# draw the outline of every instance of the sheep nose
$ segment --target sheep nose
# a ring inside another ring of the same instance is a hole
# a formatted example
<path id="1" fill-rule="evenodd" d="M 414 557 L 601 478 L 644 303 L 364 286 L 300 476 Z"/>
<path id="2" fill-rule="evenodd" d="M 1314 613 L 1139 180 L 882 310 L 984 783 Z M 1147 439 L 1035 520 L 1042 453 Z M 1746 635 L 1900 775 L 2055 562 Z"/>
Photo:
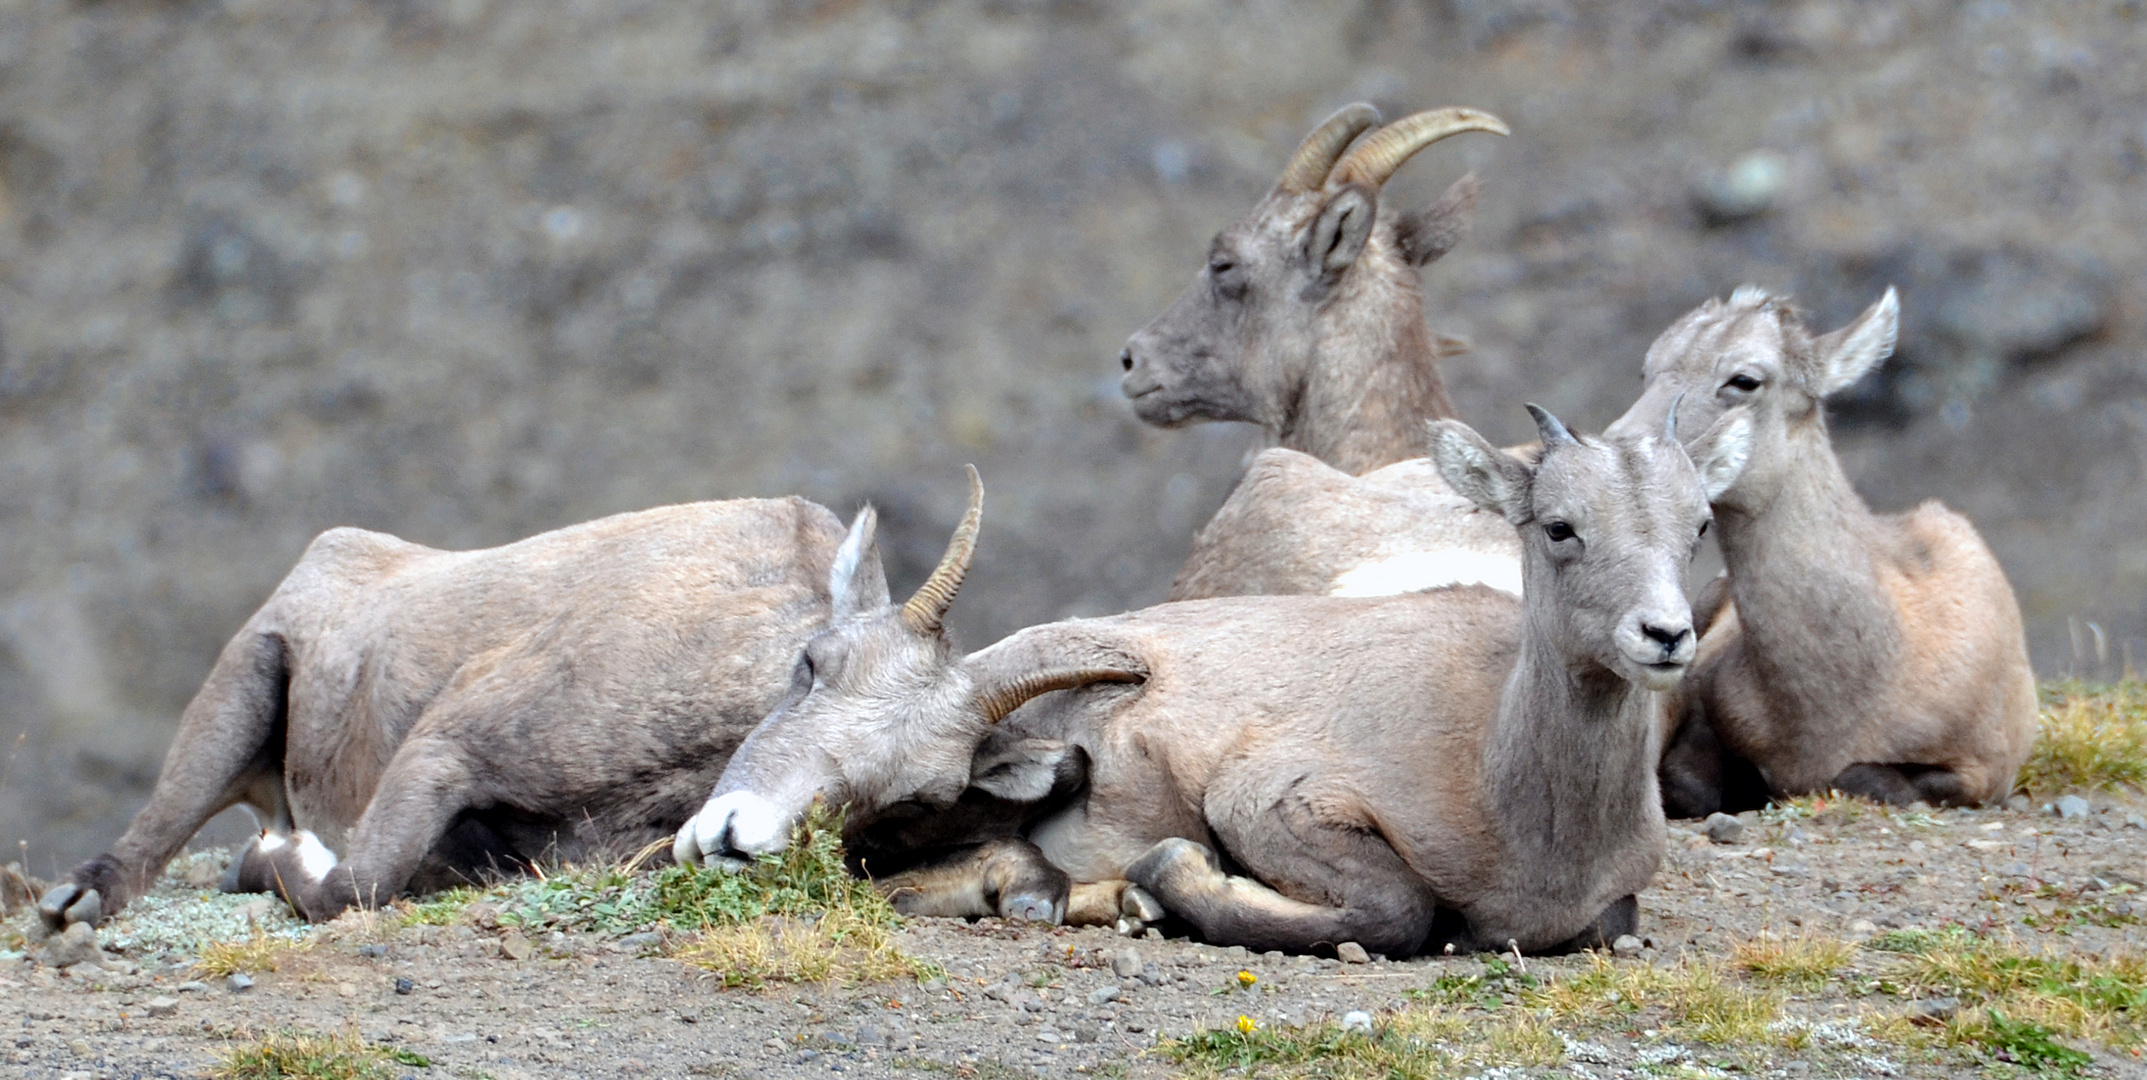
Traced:
<path id="1" fill-rule="evenodd" d="M 1132 372 L 1135 362 L 1130 346 L 1121 350 L 1120 359 L 1123 370 L 1127 372 Z"/>
<path id="2" fill-rule="evenodd" d="M 1644 637 L 1660 646 L 1664 659 L 1668 660 L 1676 657 L 1685 650 L 1685 646 L 1693 634 L 1689 622 L 1675 623 L 1642 620 L 1641 631 Z"/>

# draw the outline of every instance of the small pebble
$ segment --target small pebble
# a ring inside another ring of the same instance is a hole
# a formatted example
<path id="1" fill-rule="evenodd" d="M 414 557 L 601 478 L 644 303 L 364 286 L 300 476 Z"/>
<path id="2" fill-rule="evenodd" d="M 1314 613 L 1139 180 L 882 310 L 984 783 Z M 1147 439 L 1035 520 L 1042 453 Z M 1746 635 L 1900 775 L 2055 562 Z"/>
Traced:
<path id="1" fill-rule="evenodd" d="M 1869 936 L 1875 934 L 1879 928 L 1871 920 L 1859 918 L 1851 922 L 1847 928 L 1850 935 Z"/>
<path id="2" fill-rule="evenodd" d="M 1343 1030 L 1368 1034 L 1372 1031 L 1373 1025 L 1371 1016 L 1367 1012 L 1360 1010 L 1353 1010 L 1346 1013 L 1342 1019 Z"/>
<path id="3" fill-rule="evenodd" d="M 517 961 L 527 960 L 534 952 L 533 946 L 527 937 L 517 930 L 510 930 L 500 938 L 499 949 L 501 956 L 507 959 Z"/>
<path id="4" fill-rule="evenodd" d="M 1087 1001 L 1092 1006 L 1098 1006 L 1117 999 L 1121 996 L 1121 989 L 1115 985 L 1108 985 L 1094 989 L 1087 994 Z"/>
<path id="5" fill-rule="evenodd" d="M 1618 936 L 1612 943 L 1611 950 L 1615 956 L 1622 958 L 1630 958 L 1637 957 L 1643 949 L 1643 943 L 1637 936 L 1628 934 Z"/>
<path id="6" fill-rule="evenodd" d="M 2055 804 L 2055 811 L 2058 816 L 2065 819 L 2083 818 L 2089 815 L 2092 809 L 2088 801 L 2077 795 L 2068 794 L 2058 799 Z"/>
<path id="7" fill-rule="evenodd" d="M 1143 971 L 1143 961 L 1138 951 L 1129 947 L 1116 952 L 1111 959 L 1111 966 L 1114 974 L 1121 978 L 1137 977 Z"/>
<path id="8" fill-rule="evenodd" d="M 1916 1023 L 1931 1026 L 1938 1026 L 1953 1018 L 1959 1012 L 1960 1000 L 1953 997 L 1939 997 L 1918 1001 L 1910 1009 L 1910 1019 Z"/>
<path id="9" fill-rule="evenodd" d="M 175 988 L 177 993 L 205 993 L 209 988 L 205 982 L 189 980 L 181 983 Z"/>
<path id="10" fill-rule="evenodd" d="M 1371 958 L 1367 951 L 1360 943 L 1351 941 L 1342 943 L 1336 947 L 1337 958 L 1345 963 L 1354 964 L 1362 964 L 1369 963 Z"/>
<path id="11" fill-rule="evenodd" d="M 387 947 L 383 944 L 367 944 L 359 947 L 357 951 L 360 957 L 376 959 L 387 957 Z"/>
<path id="12" fill-rule="evenodd" d="M 242 972 L 235 972 L 228 976 L 225 981 L 226 988 L 233 993 L 241 993 L 247 991 L 255 985 L 254 980 L 248 975 Z"/>
<path id="13" fill-rule="evenodd" d="M 1744 825 L 1737 817 L 1717 812 L 1707 816 L 1702 825 L 1702 830 L 1713 843 L 1726 845 L 1737 843 L 1743 835 Z"/>
<path id="14" fill-rule="evenodd" d="M 398 977 L 394 983 L 394 994 L 406 996 L 414 992 L 415 986 L 414 982 L 406 977 Z"/>
<path id="15" fill-rule="evenodd" d="M 147 1003 L 148 1012 L 153 1017 L 167 1017 L 175 1014 L 179 1003 L 176 998 L 168 996 L 160 996 L 150 999 Z"/>

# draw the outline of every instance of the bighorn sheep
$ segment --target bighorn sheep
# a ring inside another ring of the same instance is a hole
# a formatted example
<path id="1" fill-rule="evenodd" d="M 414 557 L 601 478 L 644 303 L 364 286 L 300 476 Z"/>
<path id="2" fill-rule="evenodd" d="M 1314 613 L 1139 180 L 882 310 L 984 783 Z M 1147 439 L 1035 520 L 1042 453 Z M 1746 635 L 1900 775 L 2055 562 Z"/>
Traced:
<path id="1" fill-rule="evenodd" d="M 80 865 L 39 903 L 48 925 L 99 921 L 141 893 L 207 818 L 236 803 L 250 804 L 272 823 L 234 862 L 227 890 L 281 892 L 303 916 L 321 921 L 354 904 L 381 905 L 407 888 L 543 857 L 633 848 L 670 833 L 692 813 L 750 728 L 781 700 L 798 648 L 830 618 L 829 574 L 845 532 L 826 508 L 796 498 L 684 504 L 603 518 L 486 551 L 435 551 L 385 534 L 344 527 L 320 534 L 281 585 L 226 646 L 182 719 L 150 800 L 110 851 Z M 871 511 L 862 512 L 850 535 L 872 532 Z"/>
<path id="2" fill-rule="evenodd" d="M 1080 895 L 1139 885 L 1211 942 L 1302 951 L 1352 940 L 1393 955 L 1444 942 L 1545 951 L 1614 936 L 1635 926 L 1635 899 L 1657 868 L 1665 836 L 1655 785 L 1657 692 L 1677 682 L 1696 645 L 1680 579 L 1707 519 L 1706 499 L 1732 480 L 1742 461 L 1746 421 L 1728 417 L 1686 451 L 1665 436 L 1581 441 L 1537 409 L 1546 449 L 1538 466 L 1505 455 L 1457 420 L 1432 425 L 1433 457 L 1453 488 L 1520 527 L 1526 551 L 1527 599 L 1475 585 L 1378 598 L 1242 597 L 1168 604 L 1120 616 L 1037 626 L 962 658 L 939 629 L 974 549 L 981 487 L 935 576 L 900 610 L 878 593 L 848 598 L 843 607 L 872 613 L 834 622 L 805 647 L 791 695 L 740 749 L 705 807 L 677 834 L 680 861 L 733 860 L 776 849 L 816 797 L 843 805 L 861 826 L 896 802 L 950 803 L 973 782 L 1009 799 L 1044 797 L 1066 779 L 1066 759 L 1086 760 L 1085 792 L 1056 802 L 1026 829 L 1040 889 L 1054 866 L 1080 885 L 1056 896 L 1008 896 L 955 873 L 898 877 L 911 910 L 980 915 L 1021 907 L 1118 911 Z M 837 580 L 884 581 L 838 565 Z"/>
<path id="3" fill-rule="evenodd" d="M 1520 551 L 1509 527 L 1451 495 L 1421 457 L 1419 423 L 1455 415 L 1437 369 L 1440 347 L 1424 323 L 1419 270 L 1458 242 L 1472 213 L 1477 181 L 1464 176 L 1435 204 L 1410 214 L 1379 213 L 1381 186 L 1414 152 L 1464 130 L 1506 134 L 1506 125 L 1488 114 L 1460 107 L 1419 113 L 1381 128 L 1377 110 L 1361 102 L 1338 111 L 1304 141 L 1270 193 L 1252 212 L 1216 236 L 1201 275 L 1163 314 L 1133 336 L 1121 354 L 1123 390 L 1142 419 L 1166 427 L 1204 419 L 1260 424 L 1279 447 L 1260 453 L 1231 496 L 1198 535 L 1170 599 L 1265 593 L 1365 595 L 1476 580 L 1517 589 Z"/>
<path id="4" fill-rule="evenodd" d="M 1669 415 L 1689 431 L 1736 407 L 1753 413 L 1753 451 L 1743 475 L 1714 500 L 1730 603 L 1707 629 L 1694 670 L 1679 692 L 1681 732 L 1671 740 L 1661 776 L 1671 813 L 1696 816 L 1762 801 L 1768 796 L 1834 788 L 1893 803 L 1976 804 L 2005 797 L 2036 733 L 2036 694 L 2017 605 L 2001 567 L 1968 521 L 1933 500 L 1900 515 L 1876 516 L 1853 490 L 1830 446 L 1822 401 L 1854 383 L 1892 353 L 1899 303 L 1892 289 L 1845 328 L 1814 336 L 1788 302 L 1747 284 L 1725 303 L 1712 299 L 1665 330 L 1645 355 L 1645 392 L 1610 431 L 1653 430 Z"/>

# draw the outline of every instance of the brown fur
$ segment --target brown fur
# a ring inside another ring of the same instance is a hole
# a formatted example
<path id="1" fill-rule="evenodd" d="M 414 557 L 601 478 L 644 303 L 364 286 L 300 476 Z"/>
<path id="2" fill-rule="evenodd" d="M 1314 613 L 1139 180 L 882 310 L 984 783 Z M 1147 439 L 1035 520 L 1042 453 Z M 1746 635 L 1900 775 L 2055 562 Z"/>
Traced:
<path id="1" fill-rule="evenodd" d="M 1710 628 L 1676 714 L 1686 726 L 1664 762 L 1664 792 L 1674 812 L 1699 815 L 1723 806 L 1720 777 L 1749 760 L 1774 795 L 1838 788 L 1896 803 L 1980 804 L 2007 796 L 2036 731 L 2036 697 L 2018 607 L 2002 570 L 1967 519 L 1932 501 L 1897 516 L 1873 514 L 1854 491 L 1831 450 L 1821 401 L 1875 367 L 1891 351 L 1898 306 L 1891 291 L 1854 323 L 1827 335 L 1812 335 L 1789 305 L 1747 285 L 1725 303 L 1712 300 L 1665 331 L 1648 353 L 1644 395 L 1612 430 L 1658 428 L 1675 402 L 1680 429 L 1695 430 L 1727 406 L 1748 405 L 1756 418 L 1753 460 L 1740 479 L 1715 505 L 1731 600 Z"/>
<path id="2" fill-rule="evenodd" d="M 752 725 L 782 698 L 800 644 L 829 618 L 828 573 L 843 532 L 828 510 L 795 498 L 686 504 L 608 517 L 484 551 L 447 552 L 348 527 L 325 532 L 227 646 L 183 717 L 151 798 L 109 854 L 85 864 L 43 904 L 52 922 L 94 888 L 106 916 L 140 893 L 207 818 L 236 803 L 252 804 L 280 834 L 305 829 L 343 858 L 324 882 L 310 879 L 285 846 L 277 858 L 242 860 L 233 877 L 255 885 L 274 880 L 306 917 L 325 919 L 353 903 L 382 904 L 431 863 L 503 864 L 639 846 L 676 828 L 702 799 Z"/>

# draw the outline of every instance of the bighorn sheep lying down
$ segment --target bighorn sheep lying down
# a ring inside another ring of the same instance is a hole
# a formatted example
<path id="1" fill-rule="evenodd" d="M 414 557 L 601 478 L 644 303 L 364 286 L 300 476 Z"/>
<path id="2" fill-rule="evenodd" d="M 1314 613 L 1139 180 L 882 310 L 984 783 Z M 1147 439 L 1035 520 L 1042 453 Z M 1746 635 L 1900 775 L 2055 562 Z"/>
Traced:
<path id="1" fill-rule="evenodd" d="M 1065 777 L 1064 759 L 1086 759 L 1086 790 L 1041 815 L 1028 830 L 1032 853 L 1079 883 L 1060 897 L 1010 896 L 955 869 L 888 880 L 911 911 L 983 915 L 1018 906 L 1118 914 L 1091 894 L 1139 885 L 1211 942 L 1302 951 L 1352 940 L 1394 955 L 1444 941 L 1548 951 L 1629 931 L 1665 841 L 1655 782 L 1657 693 L 1678 681 L 1696 646 L 1680 578 L 1708 518 L 1706 499 L 1731 481 L 1742 462 L 1747 424 L 1730 416 L 1686 451 L 1664 436 L 1581 441 L 1538 410 L 1546 450 L 1539 466 L 1503 454 L 1456 420 L 1433 424 L 1433 457 L 1454 489 L 1511 520 L 1525 536 L 1527 598 L 1474 586 L 1379 598 L 1245 597 L 1173 603 L 1125 615 L 1036 626 L 963 658 L 935 627 L 973 551 L 980 487 L 940 573 L 909 604 L 835 622 L 806 645 L 790 698 L 741 747 L 707 805 L 679 832 L 674 851 L 681 861 L 738 859 L 779 848 L 815 797 L 844 805 L 858 824 L 905 800 L 948 805 L 972 782 L 1038 799 Z M 877 594 L 843 602 L 861 611 Z"/>
<path id="2" fill-rule="evenodd" d="M 1170 599 L 1279 592 L 1360 595 L 1474 581 L 1504 585 L 1519 576 L 1519 549 L 1511 528 L 1452 495 L 1421 458 L 1420 423 L 1455 416 L 1437 367 L 1441 347 L 1424 322 L 1420 270 L 1459 242 L 1473 210 L 1477 181 L 1466 176 L 1429 208 L 1398 214 L 1379 207 L 1381 187 L 1416 151 L 1465 130 L 1506 134 L 1506 125 L 1488 114 L 1458 107 L 1419 113 L 1382 127 L 1376 109 L 1361 102 L 1338 111 L 1303 142 L 1271 192 L 1250 213 L 1217 235 L 1197 281 L 1123 349 L 1123 388 L 1141 419 L 1164 427 L 1211 419 L 1260 424 L 1279 448 L 1263 452 L 1220 510 L 1198 535 Z"/>
<path id="3" fill-rule="evenodd" d="M 1672 413 L 1681 429 L 1696 430 L 1731 408 L 1753 413 L 1752 458 L 1739 479 L 1714 499 L 1730 605 L 1708 627 L 1693 673 L 1679 690 L 1681 731 L 1672 741 L 1661 771 L 1665 801 L 1672 814 L 1694 815 L 1755 805 L 1767 796 L 1835 788 L 1894 803 L 1975 804 L 2006 796 L 2036 733 L 2036 696 L 2017 604 L 2000 567 L 1969 521 L 1932 500 L 1902 515 L 1874 515 L 1855 492 L 1831 449 L 1822 401 L 1855 382 L 1893 352 L 1899 304 L 1893 289 L 1841 330 L 1814 336 L 1787 302 L 1748 284 L 1724 302 L 1711 300 L 1666 329 L 1646 353 L 1644 394 L 1610 431 L 1650 431 Z"/>
<path id="4" fill-rule="evenodd" d="M 629 850 L 668 834 L 692 813 L 750 728 L 781 700 L 799 646 L 829 620 L 828 574 L 844 536 L 839 520 L 819 505 L 796 498 L 695 503 L 616 515 L 484 551 L 442 552 L 362 529 L 325 531 L 226 647 L 184 715 L 149 802 L 110 851 L 82 864 L 39 904 L 49 925 L 99 921 L 139 895 L 207 818 L 236 803 L 251 804 L 271 825 L 234 864 L 226 889 L 281 892 L 303 916 L 321 921 L 354 904 L 380 905 L 404 891 L 543 856 Z M 851 534 L 872 532 L 869 509 Z"/>

